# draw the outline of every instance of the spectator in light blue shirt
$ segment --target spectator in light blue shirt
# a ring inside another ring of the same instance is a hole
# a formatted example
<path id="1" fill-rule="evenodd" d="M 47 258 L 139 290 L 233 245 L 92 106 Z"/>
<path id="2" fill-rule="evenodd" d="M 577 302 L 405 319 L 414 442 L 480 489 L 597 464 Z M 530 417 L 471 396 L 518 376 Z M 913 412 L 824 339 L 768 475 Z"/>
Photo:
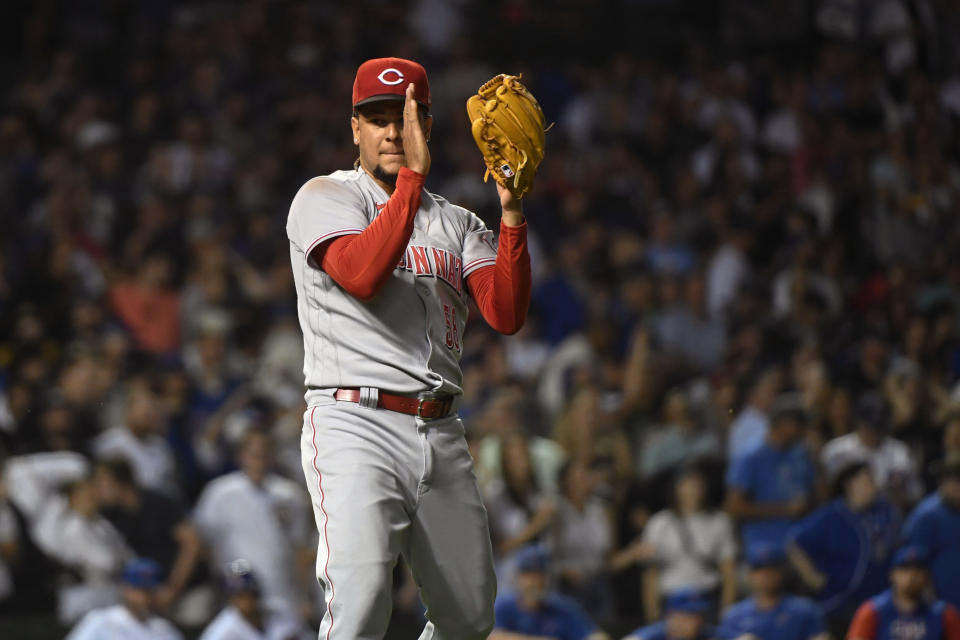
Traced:
<path id="1" fill-rule="evenodd" d="M 782 375 L 779 368 L 773 367 L 760 372 L 749 387 L 748 394 L 744 405 L 730 426 L 728 440 L 728 458 L 732 463 L 764 443 L 769 427 L 769 413 L 771 406 L 781 387 Z"/>
<path id="2" fill-rule="evenodd" d="M 732 461 L 727 476 L 727 511 L 742 523 L 743 546 L 749 552 L 750 548 L 759 545 L 772 545 L 783 548 L 789 527 L 814 504 L 816 484 L 813 463 L 802 440 L 808 417 L 797 394 L 782 394 L 773 403 L 770 429 L 763 443 L 741 458 Z"/>

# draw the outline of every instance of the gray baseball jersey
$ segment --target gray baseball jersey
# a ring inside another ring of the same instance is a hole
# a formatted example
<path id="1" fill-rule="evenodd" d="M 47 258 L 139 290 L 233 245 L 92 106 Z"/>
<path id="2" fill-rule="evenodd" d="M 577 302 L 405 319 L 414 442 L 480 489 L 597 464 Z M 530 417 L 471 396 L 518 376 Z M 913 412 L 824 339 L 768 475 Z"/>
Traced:
<path id="1" fill-rule="evenodd" d="M 342 290 L 318 265 L 308 263 L 311 251 L 319 244 L 340 236 L 361 233 L 377 216 L 390 196 L 360 168 L 352 171 L 340 171 L 308 181 L 294 197 L 286 224 L 298 301 L 298 314 L 304 336 L 307 403 L 312 405 L 323 389 L 372 387 L 405 394 L 428 392 L 461 394 L 461 338 L 468 313 L 465 277 L 480 267 L 495 264 L 496 251 L 492 233 L 476 215 L 424 190 L 409 244 L 392 276 L 372 300 L 363 301 Z"/>

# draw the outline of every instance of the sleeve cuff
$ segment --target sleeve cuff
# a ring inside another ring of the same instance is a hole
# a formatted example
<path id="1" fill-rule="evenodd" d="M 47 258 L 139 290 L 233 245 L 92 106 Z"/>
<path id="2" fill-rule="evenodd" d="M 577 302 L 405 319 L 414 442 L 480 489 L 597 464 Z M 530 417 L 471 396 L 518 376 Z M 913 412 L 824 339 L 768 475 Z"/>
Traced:
<path id="1" fill-rule="evenodd" d="M 398 183 L 402 182 L 407 182 L 418 188 L 422 188 L 425 181 L 426 175 L 415 171 L 405 167 L 401 167 L 398 173 L 397 180 Z"/>

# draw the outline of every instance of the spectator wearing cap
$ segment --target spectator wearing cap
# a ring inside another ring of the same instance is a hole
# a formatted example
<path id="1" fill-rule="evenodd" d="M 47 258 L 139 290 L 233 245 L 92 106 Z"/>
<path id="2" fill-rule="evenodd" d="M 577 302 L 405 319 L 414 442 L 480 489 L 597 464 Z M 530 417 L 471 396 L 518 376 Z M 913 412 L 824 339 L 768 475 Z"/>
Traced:
<path id="1" fill-rule="evenodd" d="M 193 578 L 201 557 L 201 542 L 195 526 L 189 519 L 186 511 L 177 501 L 162 493 L 139 485 L 131 465 L 123 457 L 98 461 L 94 467 L 93 478 L 97 489 L 101 512 L 121 534 L 137 556 L 153 558 L 162 568 L 167 579 L 155 596 L 158 611 L 168 612 L 175 621 L 186 626 L 201 626 L 213 612 L 203 589 L 187 589 L 195 584 Z"/>
<path id="2" fill-rule="evenodd" d="M 495 607 L 495 627 L 489 640 L 540 640 L 544 638 L 552 638 L 558 640 L 607 640 L 609 636 L 601 631 L 574 599 L 548 591 L 548 580 L 550 560 L 549 553 L 542 546 L 530 545 L 517 552 L 516 560 L 515 590 L 498 597 Z"/>
<path id="3" fill-rule="evenodd" d="M 683 589 L 672 594 L 665 602 L 666 616 L 664 620 L 638 629 L 629 634 L 624 640 L 706 640 L 714 637 L 714 629 L 706 623 L 706 617 L 711 608 L 710 600 L 695 589 Z"/>
<path id="4" fill-rule="evenodd" d="M 183 637 L 172 624 L 156 614 L 155 595 L 157 590 L 163 583 L 162 568 L 150 559 L 137 558 L 127 563 L 123 571 L 121 595 L 122 603 L 88 612 L 71 632 L 65 640 L 179 640 Z"/>
<path id="5" fill-rule="evenodd" d="M 908 543 L 922 546 L 929 551 L 933 583 L 938 597 L 960 609 L 960 541 L 960 454 L 953 454 L 941 464 L 939 488 L 920 503 L 909 516 L 904 526 L 903 535 Z"/>
<path id="6" fill-rule="evenodd" d="M 273 615 L 262 607 L 260 599 L 261 594 L 259 584 L 248 561 L 242 559 L 238 559 L 229 563 L 222 574 L 222 585 L 228 604 L 210 623 L 200 636 L 200 640 L 292 640 L 306 637 L 295 621 L 281 615 Z"/>
<path id="7" fill-rule="evenodd" d="M 890 574 L 891 588 L 865 602 L 856 612 L 847 634 L 847 640 L 960 640 L 960 613 L 951 605 L 941 600 L 928 599 L 930 553 L 923 547 L 918 545 L 908 545 L 898 550 L 894 557 Z"/>
<path id="8" fill-rule="evenodd" d="M 828 475 L 833 476 L 850 463 L 856 461 L 865 461 L 869 464 L 878 487 L 896 506 L 905 507 L 913 504 L 922 496 L 922 488 L 915 463 L 906 444 L 888 435 L 890 421 L 888 407 L 882 395 L 876 392 L 867 392 L 857 399 L 855 431 L 828 441 L 821 453 L 822 463 Z"/>
<path id="9" fill-rule="evenodd" d="M 816 597 L 818 603 L 833 624 L 839 624 L 843 629 L 857 607 L 866 599 L 878 594 L 886 587 L 889 561 L 899 537 L 900 519 L 894 507 L 884 498 L 879 496 L 869 466 L 864 462 L 854 462 L 840 472 L 834 482 L 834 499 L 792 527 L 788 535 L 787 554 L 799 576 Z"/>
<path id="10" fill-rule="evenodd" d="M 727 474 L 727 511 L 741 522 L 744 547 L 748 550 L 755 545 L 783 546 L 790 526 L 812 506 L 816 496 L 816 481 L 814 467 L 807 450 L 802 441 L 807 419 L 799 394 L 781 394 L 773 404 L 770 429 L 764 441 L 752 451 L 732 462 Z"/>
<path id="11" fill-rule="evenodd" d="M 783 594 L 783 587 L 785 556 L 782 549 L 774 545 L 764 544 L 747 550 L 747 560 L 750 568 L 749 579 L 754 593 L 751 597 L 732 606 L 723 616 L 716 634 L 720 640 L 827 640 L 828 636 L 821 610 L 815 603 L 806 598 Z"/>

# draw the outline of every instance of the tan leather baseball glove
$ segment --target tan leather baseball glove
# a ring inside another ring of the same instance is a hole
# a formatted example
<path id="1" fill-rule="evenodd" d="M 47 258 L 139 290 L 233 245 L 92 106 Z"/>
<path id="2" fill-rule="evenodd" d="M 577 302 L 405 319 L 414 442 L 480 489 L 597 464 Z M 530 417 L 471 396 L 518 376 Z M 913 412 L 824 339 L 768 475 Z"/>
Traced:
<path id="1" fill-rule="evenodd" d="M 520 82 L 520 76 L 500 74 L 485 83 L 466 103 L 467 112 L 472 124 L 472 134 L 483 155 L 487 168 L 484 181 L 492 174 L 497 182 L 511 191 L 516 198 L 521 198 L 530 189 L 538 167 L 544 156 L 545 136 L 544 115 L 536 99 Z"/>

